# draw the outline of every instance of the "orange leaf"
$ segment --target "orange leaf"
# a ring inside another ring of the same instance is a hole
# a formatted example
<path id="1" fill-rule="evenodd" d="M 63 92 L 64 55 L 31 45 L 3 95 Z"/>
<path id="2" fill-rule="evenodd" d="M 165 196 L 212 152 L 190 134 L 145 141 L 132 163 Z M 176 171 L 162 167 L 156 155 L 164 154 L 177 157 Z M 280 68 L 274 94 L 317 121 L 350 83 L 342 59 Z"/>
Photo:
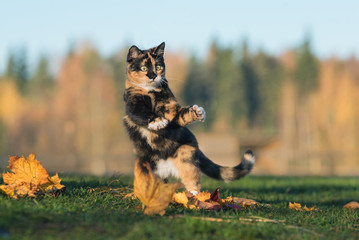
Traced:
<path id="1" fill-rule="evenodd" d="M 317 211 L 318 209 L 314 207 L 309 208 L 305 205 L 303 208 L 303 210 L 308 211 Z"/>
<path id="2" fill-rule="evenodd" d="M 171 184 L 167 184 L 163 183 L 160 179 L 153 174 L 151 169 L 148 163 L 144 164 L 141 166 L 138 160 L 136 160 L 134 174 L 134 193 L 146 207 L 144 213 L 149 215 L 154 214 L 158 214 L 163 215 L 167 207 L 172 199 L 172 197 L 177 188 L 181 187 L 182 185 L 178 183 Z"/>
<path id="3" fill-rule="evenodd" d="M 179 204 L 181 204 L 185 206 L 186 207 L 188 207 L 188 205 L 187 205 L 189 200 L 188 199 L 185 193 L 186 192 L 177 192 L 179 193 L 174 193 L 173 196 L 173 201 Z"/>
<path id="4" fill-rule="evenodd" d="M 290 209 L 294 209 L 300 211 L 302 211 L 301 204 L 297 203 L 294 202 L 293 205 L 290 201 L 289 203 L 289 207 Z"/>
<path id="5" fill-rule="evenodd" d="M 45 192 L 49 193 L 51 195 L 55 195 L 55 196 L 59 195 L 61 191 L 65 190 L 66 187 L 65 186 L 61 184 L 61 179 L 59 178 L 57 172 L 54 176 L 50 177 L 48 177 L 48 183 L 42 186 Z"/>
<path id="6" fill-rule="evenodd" d="M 231 201 L 235 202 L 233 203 L 237 203 L 239 204 L 243 207 L 245 208 L 248 207 L 254 207 L 259 205 L 259 203 L 257 201 L 250 199 L 234 197 L 231 197 Z"/>
<path id="7" fill-rule="evenodd" d="M 343 206 L 343 208 L 350 209 L 358 209 L 359 207 L 359 203 L 355 201 L 351 201 L 353 202 L 350 202 Z"/>
<path id="8" fill-rule="evenodd" d="M 211 200 L 210 199 L 211 194 L 208 192 L 199 192 L 196 196 L 195 194 L 195 199 L 196 199 L 203 202 Z"/>
<path id="9" fill-rule="evenodd" d="M 36 160 L 34 154 L 30 154 L 27 158 L 15 156 L 9 156 L 9 168 L 12 172 L 4 173 L 3 178 L 5 185 L 1 185 L 0 188 L 3 192 L 13 198 L 23 197 L 25 196 L 36 197 L 38 193 L 40 193 L 48 187 L 60 189 L 64 188 L 64 186 L 60 184 L 60 180 L 57 174 L 50 178 L 45 168 L 41 164 L 40 162 Z"/>

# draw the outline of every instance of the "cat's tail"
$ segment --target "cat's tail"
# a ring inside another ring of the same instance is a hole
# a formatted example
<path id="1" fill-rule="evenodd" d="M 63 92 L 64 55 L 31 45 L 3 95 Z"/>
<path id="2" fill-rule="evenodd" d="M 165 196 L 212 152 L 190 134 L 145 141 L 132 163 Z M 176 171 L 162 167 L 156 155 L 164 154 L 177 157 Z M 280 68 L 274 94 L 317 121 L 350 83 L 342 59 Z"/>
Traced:
<path id="1" fill-rule="evenodd" d="M 208 176 L 215 179 L 219 180 L 228 181 L 232 181 L 240 178 L 248 174 L 252 169 L 255 162 L 255 156 L 251 150 L 247 150 L 243 155 L 241 163 L 234 167 L 224 167 L 219 165 L 215 163 L 209 159 L 199 150 L 199 166 L 201 171 Z"/>

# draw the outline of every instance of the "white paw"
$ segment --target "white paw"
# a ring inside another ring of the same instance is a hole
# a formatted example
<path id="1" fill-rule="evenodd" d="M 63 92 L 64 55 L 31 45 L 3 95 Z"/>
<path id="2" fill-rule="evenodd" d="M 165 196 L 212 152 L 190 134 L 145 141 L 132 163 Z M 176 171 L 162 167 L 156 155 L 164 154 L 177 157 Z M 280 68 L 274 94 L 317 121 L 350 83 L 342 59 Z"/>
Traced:
<path id="1" fill-rule="evenodd" d="M 156 119 L 148 124 L 148 129 L 153 130 L 159 130 L 165 128 L 168 124 L 168 120 L 166 119 L 160 118 L 156 118 Z"/>
<path id="2" fill-rule="evenodd" d="M 202 108 L 204 107 L 200 107 L 197 105 L 193 105 L 192 108 L 195 112 L 197 116 L 197 119 L 202 122 L 204 122 L 206 117 L 206 114 L 204 109 Z"/>
<path id="3" fill-rule="evenodd" d="M 252 151 L 251 150 L 247 150 L 244 154 L 244 159 L 252 164 L 254 164 L 256 160 L 256 158 Z"/>
<path id="4" fill-rule="evenodd" d="M 189 192 L 194 196 L 196 196 L 199 192 L 194 190 Z"/>

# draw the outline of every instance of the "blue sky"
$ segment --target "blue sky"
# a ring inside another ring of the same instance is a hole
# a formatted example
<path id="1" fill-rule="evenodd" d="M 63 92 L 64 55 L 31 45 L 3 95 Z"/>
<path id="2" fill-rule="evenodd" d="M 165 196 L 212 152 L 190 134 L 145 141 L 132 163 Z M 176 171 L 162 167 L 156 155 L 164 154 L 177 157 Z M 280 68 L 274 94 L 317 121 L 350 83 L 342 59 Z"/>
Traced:
<path id="1" fill-rule="evenodd" d="M 162 0 L 140 1 L 84 1 L 80 0 L 72 1 L 67 0 L 57 1 L 26 1 L 14 0 L 12 1 L 2 1 L 0 9 L 0 71 L 3 71 L 9 51 L 22 47 L 26 47 L 29 58 L 30 64 L 34 65 L 40 54 L 48 54 L 53 59 L 60 59 L 67 50 L 71 42 L 91 41 L 105 57 L 126 45 L 135 44 L 142 48 L 148 48 L 165 41 L 167 48 L 173 51 L 182 50 L 193 52 L 203 55 L 206 51 L 210 42 L 215 38 L 223 45 L 235 45 L 244 39 L 248 40 L 252 49 L 261 48 L 273 54 L 278 54 L 286 49 L 295 47 L 301 42 L 306 34 L 310 35 L 315 53 L 323 58 L 335 55 L 345 59 L 353 54 L 359 57 L 359 1 L 334 1 L 312 0 L 292 1 L 286 0 L 274 1 L 224 1 L 187 0 L 181 1 L 166 1 Z"/>

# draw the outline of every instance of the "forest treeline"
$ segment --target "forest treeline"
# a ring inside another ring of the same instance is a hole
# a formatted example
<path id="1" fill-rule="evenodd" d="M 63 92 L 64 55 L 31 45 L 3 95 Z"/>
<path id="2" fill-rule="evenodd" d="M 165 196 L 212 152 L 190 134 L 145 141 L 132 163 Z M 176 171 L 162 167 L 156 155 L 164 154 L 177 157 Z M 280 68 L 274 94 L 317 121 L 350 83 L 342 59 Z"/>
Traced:
<path id="1" fill-rule="evenodd" d="M 245 41 L 237 46 L 223 46 L 214 41 L 209 48 L 205 57 L 167 50 L 165 57 L 168 81 L 179 101 L 185 105 L 199 104 L 203 106 L 208 114 L 206 124 L 199 124 L 195 126 L 196 131 L 215 132 L 226 132 L 245 137 L 258 136 L 256 141 L 260 142 L 269 136 L 279 143 L 271 151 L 282 153 L 283 161 L 277 161 L 278 166 L 286 162 L 288 169 L 297 167 L 296 163 L 305 158 L 307 163 L 304 171 L 314 172 L 311 161 L 318 161 L 321 169 L 326 169 L 331 173 L 336 173 L 337 156 L 344 157 L 349 165 L 357 163 L 359 139 L 359 111 L 356 105 L 359 101 L 359 77 L 358 62 L 354 57 L 344 60 L 335 58 L 319 59 L 312 51 L 309 40 L 304 40 L 300 46 L 286 51 L 277 57 L 262 50 L 252 50 Z M 5 70 L 0 76 L 0 155 L 23 154 L 34 152 L 59 160 L 72 166 L 96 173 L 102 173 L 109 170 L 111 163 L 102 160 L 111 158 L 115 159 L 129 152 L 131 148 L 122 124 L 123 106 L 122 96 L 126 74 L 126 46 L 108 57 L 102 56 L 95 47 L 83 46 L 69 50 L 57 72 L 50 71 L 49 57 L 42 55 L 34 68 L 30 69 L 25 48 L 10 52 Z M 270 165 L 272 154 L 263 153 L 263 163 Z"/>

